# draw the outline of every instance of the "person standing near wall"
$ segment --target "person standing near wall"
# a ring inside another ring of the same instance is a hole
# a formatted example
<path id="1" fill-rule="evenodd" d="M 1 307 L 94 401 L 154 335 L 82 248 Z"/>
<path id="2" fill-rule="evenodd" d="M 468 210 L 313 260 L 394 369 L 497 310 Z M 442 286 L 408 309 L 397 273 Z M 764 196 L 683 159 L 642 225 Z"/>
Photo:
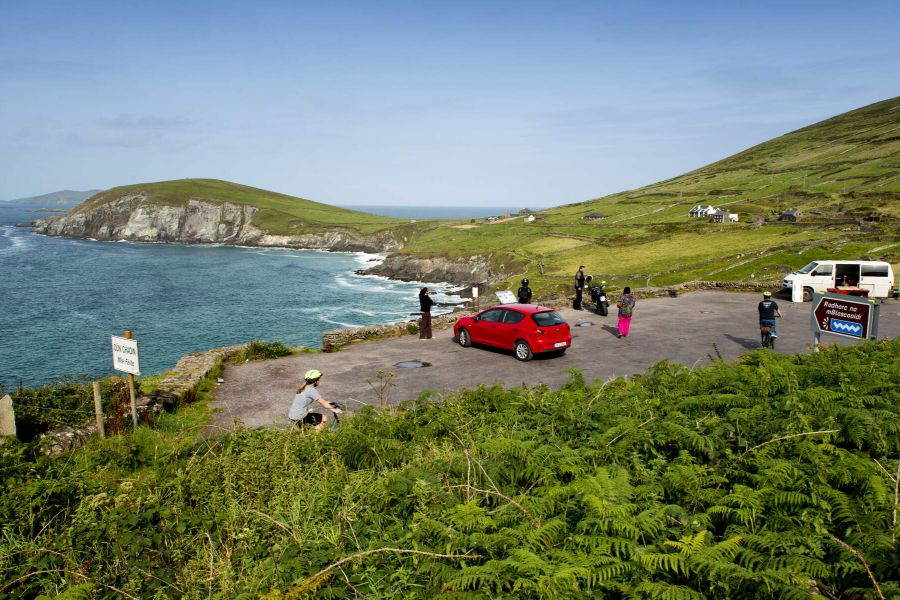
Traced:
<path id="1" fill-rule="evenodd" d="M 425 287 L 420 290 L 419 297 L 421 316 L 419 335 L 419 339 L 432 339 L 431 308 L 433 306 L 434 302 L 430 296 L 428 287 Z"/>
<path id="2" fill-rule="evenodd" d="M 575 310 L 583 310 L 582 305 L 582 296 L 585 285 L 585 276 L 584 271 L 585 265 L 580 265 L 575 275 L 575 283 L 574 285 L 576 294 L 573 306 Z"/>
<path id="3" fill-rule="evenodd" d="M 620 338 L 628 336 L 633 312 L 636 300 L 629 286 L 626 286 L 623 291 L 623 294 L 619 296 L 616 303 L 618 308 L 618 337 Z"/>

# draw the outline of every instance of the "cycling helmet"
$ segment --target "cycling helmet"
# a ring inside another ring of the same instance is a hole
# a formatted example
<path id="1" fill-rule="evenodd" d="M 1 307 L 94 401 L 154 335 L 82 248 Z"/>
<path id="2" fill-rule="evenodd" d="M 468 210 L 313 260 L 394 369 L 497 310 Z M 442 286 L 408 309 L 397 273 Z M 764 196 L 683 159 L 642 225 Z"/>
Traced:
<path id="1" fill-rule="evenodd" d="M 521 282 L 523 286 L 528 286 L 529 282 L 530 281 L 526 278 L 523 278 Z"/>
<path id="2" fill-rule="evenodd" d="M 769 291 L 764 291 L 763 294 L 763 296 L 767 298 L 772 296 L 772 293 Z"/>
<path id="3" fill-rule="evenodd" d="M 304 379 L 309 382 L 315 381 L 321 378 L 323 374 L 318 370 L 312 369 L 305 372 Z"/>

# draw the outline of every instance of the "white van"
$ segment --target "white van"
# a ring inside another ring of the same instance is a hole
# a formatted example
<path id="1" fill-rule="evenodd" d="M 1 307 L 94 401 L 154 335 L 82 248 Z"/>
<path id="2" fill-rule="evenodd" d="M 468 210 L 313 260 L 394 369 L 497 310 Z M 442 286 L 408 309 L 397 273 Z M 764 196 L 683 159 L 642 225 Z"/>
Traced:
<path id="1" fill-rule="evenodd" d="M 886 298 L 892 294 L 895 281 L 891 265 L 887 262 L 875 261 L 859 261 L 817 260 L 809 263 L 798 271 L 786 276 L 783 281 L 784 288 L 792 288 L 795 282 L 803 288 L 803 301 L 810 301 L 814 293 L 825 293 L 828 288 L 844 288 L 868 290 L 869 297 Z"/>

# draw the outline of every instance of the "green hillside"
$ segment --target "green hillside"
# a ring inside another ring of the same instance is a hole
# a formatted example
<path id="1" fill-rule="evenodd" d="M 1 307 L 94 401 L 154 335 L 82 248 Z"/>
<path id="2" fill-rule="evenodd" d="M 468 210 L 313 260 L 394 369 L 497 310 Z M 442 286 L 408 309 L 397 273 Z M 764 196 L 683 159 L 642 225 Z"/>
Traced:
<path id="1" fill-rule="evenodd" d="M 274 234 L 294 234 L 299 226 L 305 228 L 320 226 L 348 228 L 365 233 L 403 223 L 403 220 L 384 217 L 360 211 L 351 210 L 226 181 L 211 179 L 183 179 L 179 180 L 121 186 L 97 194 L 76 208 L 75 212 L 88 211 L 130 195 L 147 194 L 144 203 L 165 206 L 182 206 L 192 199 L 215 203 L 229 203 L 254 206 L 260 209 L 254 217 L 254 224 Z"/>
<path id="2" fill-rule="evenodd" d="M 433 228 L 405 250 L 412 253 L 490 254 L 515 277 L 527 274 L 540 288 L 565 286 L 579 264 L 586 264 L 588 271 L 622 285 L 665 285 L 697 279 L 732 280 L 778 278 L 783 273 L 818 257 L 877 258 L 900 262 L 897 227 L 900 210 L 900 97 L 855 110 L 787 134 L 682 176 L 598 199 L 538 212 L 536 222 L 526 223 L 521 218 L 499 223 Z M 687 216 L 691 208 L 697 204 L 717 206 L 739 215 L 739 223 L 717 224 Z M 800 210 L 803 218 L 797 223 L 778 222 L 779 214 L 788 209 Z M 606 217 L 590 223 L 583 218 L 595 212 Z"/>

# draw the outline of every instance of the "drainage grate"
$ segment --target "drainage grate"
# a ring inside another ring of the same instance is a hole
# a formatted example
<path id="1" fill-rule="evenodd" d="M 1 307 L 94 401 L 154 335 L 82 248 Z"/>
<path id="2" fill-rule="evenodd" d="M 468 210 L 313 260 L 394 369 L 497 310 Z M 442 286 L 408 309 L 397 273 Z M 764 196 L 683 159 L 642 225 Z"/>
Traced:
<path id="1" fill-rule="evenodd" d="M 409 369 L 416 368 L 430 367 L 431 363 L 421 361 L 417 360 L 400 361 L 394 365 L 397 368 Z"/>

